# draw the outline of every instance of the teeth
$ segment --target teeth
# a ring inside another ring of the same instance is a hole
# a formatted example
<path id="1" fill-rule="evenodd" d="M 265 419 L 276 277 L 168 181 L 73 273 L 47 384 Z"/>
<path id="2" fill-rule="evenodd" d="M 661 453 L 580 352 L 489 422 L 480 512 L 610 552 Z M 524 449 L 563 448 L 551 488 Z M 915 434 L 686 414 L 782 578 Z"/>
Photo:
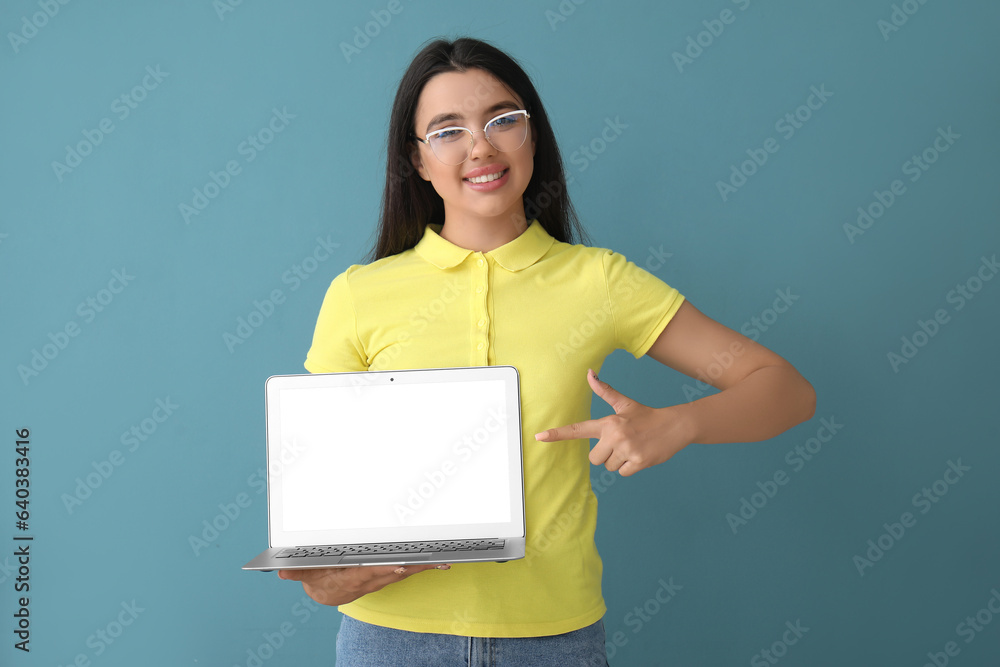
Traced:
<path id="1" fill-rule="evenodd" d="M 502 171 L 493 173 L 488 175 L 465 179 L 472 183 L 485 183 L 493 181 L 499 179 L 506 173 L 506 169 Z"/>

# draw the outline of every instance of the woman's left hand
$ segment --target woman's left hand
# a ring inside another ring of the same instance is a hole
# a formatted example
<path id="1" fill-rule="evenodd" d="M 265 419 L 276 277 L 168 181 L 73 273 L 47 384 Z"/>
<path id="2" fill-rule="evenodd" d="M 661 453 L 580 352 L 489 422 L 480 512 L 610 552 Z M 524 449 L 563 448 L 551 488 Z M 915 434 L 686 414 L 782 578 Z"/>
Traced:
<path id="1" fill-rule="evenodd" d="M 593 419 L 543 431 L 535 435 L 537 441 L 550 442 L 588 438 L 599 439 L 589 455 L 590 462 L 595 465 L 603 465 L 609 470 L 627 476 L 666 461 L 693 441 L 693 426 L 678 407 L 652 408 L 639 403 L 623 395 L 598 378 L 589 368 L 587 378 L 592 390 L 612 407 L 615 413 L 599 419 Z"/>

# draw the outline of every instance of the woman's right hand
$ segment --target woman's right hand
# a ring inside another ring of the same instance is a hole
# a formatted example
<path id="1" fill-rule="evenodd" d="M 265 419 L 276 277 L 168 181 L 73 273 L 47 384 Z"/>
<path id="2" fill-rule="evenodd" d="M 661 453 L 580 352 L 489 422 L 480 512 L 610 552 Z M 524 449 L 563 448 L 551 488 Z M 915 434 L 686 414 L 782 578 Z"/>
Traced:
<path id="1" fill-rule="evenodd" d="M 431 569 L 449 570 L 450 564 L 430 564 L 428 565 L 382 566 L 368 566 L 333 568 L 279 570 L 279 578 L 302 582 L 306 594 L 318 603 L 331 606 L 349 603 L 367 594 L 378 590 L 420 572 Z"/>

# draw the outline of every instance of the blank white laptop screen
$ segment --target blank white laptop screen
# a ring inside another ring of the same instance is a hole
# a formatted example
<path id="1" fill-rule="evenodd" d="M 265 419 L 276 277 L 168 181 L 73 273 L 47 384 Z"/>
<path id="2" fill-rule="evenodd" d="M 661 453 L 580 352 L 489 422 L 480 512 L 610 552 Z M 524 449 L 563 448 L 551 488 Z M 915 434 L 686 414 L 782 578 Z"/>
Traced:
<path id="1" fill-rule="evenodd" d="M 510 382 L 479 379 L 410 383 L 413 376 L 404 371 L 390 374 L 379 372 L 378 381 L 368 381 L 372 376 L 357 376 L 350 386 L 268 387 L 268 487 L 272 546 L 416 539 L 457 539 L 486 537 L 484 524 L 500 533 L 523 518 L 518 415 L 507 415 Z M 299 376 L 316 383 L 319 376 Z"/>

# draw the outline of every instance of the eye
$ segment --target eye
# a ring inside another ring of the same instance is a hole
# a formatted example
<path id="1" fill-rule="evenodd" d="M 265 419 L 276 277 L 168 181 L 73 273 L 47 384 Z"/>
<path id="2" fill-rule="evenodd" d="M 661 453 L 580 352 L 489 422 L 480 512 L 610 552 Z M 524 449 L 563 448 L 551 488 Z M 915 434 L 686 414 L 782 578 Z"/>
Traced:
<path id="1" fill-rule="evenodd" d="M 516 127 L 521 124 L 523 116 L 519 114 L 503 116 L 492 121 L 489 126 L 490 129 L 505 130 Z"/>
<path id="2" fill-rule="evenodd" d="M 443 142 L 452 142 L 458 140 L 465 131 L 461 129 L 454 128 L 452 129 L 447 129 L 439 131 L 436 135 L 432 136 L 431 141 L 436 139 Z"/>

